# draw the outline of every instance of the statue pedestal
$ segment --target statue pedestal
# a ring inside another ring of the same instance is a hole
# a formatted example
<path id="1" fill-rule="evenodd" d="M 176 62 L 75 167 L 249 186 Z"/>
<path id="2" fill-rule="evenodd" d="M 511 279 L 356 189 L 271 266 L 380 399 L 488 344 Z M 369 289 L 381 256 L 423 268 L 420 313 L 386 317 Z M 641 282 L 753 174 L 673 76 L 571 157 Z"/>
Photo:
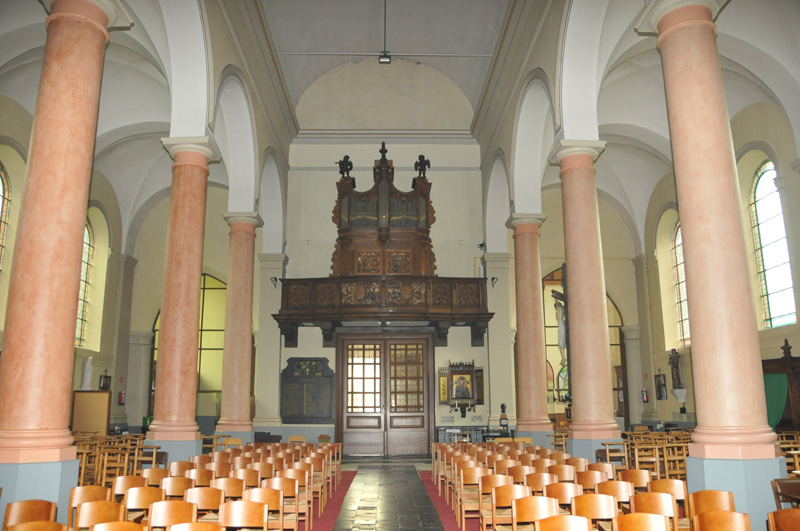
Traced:
<path id="1" fill-rule="evenodd" d="M 671 391 L 672 395 L 676 398 L 681 405 L 680 413 L 685 415 L 686 411 L 685 405 L 687 393 L 687 389 L 683 388 L 673 388 Z"/>

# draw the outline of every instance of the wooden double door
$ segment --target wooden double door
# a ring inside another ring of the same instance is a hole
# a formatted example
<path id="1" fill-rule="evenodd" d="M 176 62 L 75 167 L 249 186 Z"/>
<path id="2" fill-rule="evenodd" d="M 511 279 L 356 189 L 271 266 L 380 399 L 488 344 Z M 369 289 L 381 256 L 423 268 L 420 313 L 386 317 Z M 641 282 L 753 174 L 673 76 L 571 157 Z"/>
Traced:
<path id="1" fill-rule="evenodd" d="M 429 454 L 434 420 L 433 344 L 431 335 L 416 334 L 389 336 L 382 334 L 340 335 L 337 341 L 337 366 L 338 380 L 336 429 L 337 439 L 343 442 L 343 454 L 348 455 L 370 455 L 375 456 L 420 455 Z"/>

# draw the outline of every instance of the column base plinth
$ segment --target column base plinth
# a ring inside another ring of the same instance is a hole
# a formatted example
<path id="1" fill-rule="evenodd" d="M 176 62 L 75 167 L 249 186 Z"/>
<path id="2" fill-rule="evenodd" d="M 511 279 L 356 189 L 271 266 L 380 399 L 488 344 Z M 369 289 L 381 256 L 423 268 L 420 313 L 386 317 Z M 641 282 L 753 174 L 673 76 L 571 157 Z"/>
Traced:
<path id="1" fill-rule="evenodd" d="M 190 457 L 202 454 L 202 441 L 199 437 L 193 440 L 159 439 L 151 439 L 149 431 L 144 442 L 144 446 L 157 446 L 159 452 L 168 452 L 168 462 L 183 461 L 188 461 Z"/>
<path id="2" fill-rule="evenodd" d="M 220 418 L 216 425 L 216 432 L 220 433 L 239 432 L 247 432 L 253 430 L 253 425 L 251 421 L 239 419 L 230 419 Z"/>
<path id="3" fill-rule="evenodd" d="M 201 438 L 199 428 L 196 422 L 165 421 L 155 420 L 150 426 L 146 438 L 149 440 L 189 441 Z"/>
<path id="4" fill-rule="evenodd" d="M 0 430 L 0 463 L 20 463 L 64 461 L 76 458 L 76 448 L 72 445 L 74 440 L 70 431 L 65 429 L 59 430 L 37 429 L 33 430 Z"/>
<path id="5" fill-rule="evenodd" d="M 518 417 L 516 424 L 516 432 L 542 432 L 553 431 L 553 425 L 549 418 L 538 418 L 530 417 L 528 418 Z"/>
<path id="6" fill-rule="evenodd" d="M 0 486 L 3 496 L 3 502 L 0 506 L 0 520 L 4 518 L 6 505 L 11 502 L 29 499 L 43 499 L 56 502 L 58 507 L 57 520 L 66 524 L 70 490 L 78 484 L 79 465 L 78 460 L 74 458 L 76 448 L 72 446 L 73 459 L 49 462 L 0 463 Z"/>
<path id="7" fill-rule="evenodd" d="M 733 492 L 737 511 L 749 514 L 753 531 L 766 531 L 767 513 L 775 510 L 775 504 L 770 483 L 772 479 L 787 477 L 786 461 L 784 457 L 765 459 L 711 459 L 688 457 L 686 461 L 687 469 L 687 484 L 689 493 L 704 490 L 724 490 Z"/>

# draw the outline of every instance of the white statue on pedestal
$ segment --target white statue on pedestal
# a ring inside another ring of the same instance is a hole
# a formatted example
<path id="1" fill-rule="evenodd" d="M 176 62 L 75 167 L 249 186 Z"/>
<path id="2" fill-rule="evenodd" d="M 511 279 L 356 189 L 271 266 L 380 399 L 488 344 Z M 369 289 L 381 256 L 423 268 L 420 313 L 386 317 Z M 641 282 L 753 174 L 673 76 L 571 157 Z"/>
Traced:
<path id="1" fill-rule="evenodd" d="M 91 382 L 93 370 L 93 357 L 89 356 L 86 360 L 84 368 L 83 380 L 82 381 L 81 390 L 91 390 Z"/>

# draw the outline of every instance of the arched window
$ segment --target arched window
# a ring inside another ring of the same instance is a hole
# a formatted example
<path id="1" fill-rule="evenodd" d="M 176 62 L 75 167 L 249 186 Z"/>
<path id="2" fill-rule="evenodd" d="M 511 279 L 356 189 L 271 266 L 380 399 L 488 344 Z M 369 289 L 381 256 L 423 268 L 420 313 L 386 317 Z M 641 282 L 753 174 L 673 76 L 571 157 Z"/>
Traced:
<path id="1" fill-rule="evenodd" d="M 686 289 L 686 281 L 682 243 L 682 236 L 680 223 L 676 224 L 673 236 L 672 255 L 673 272 L 675 293 L 676 309 L 678 329 L 678 336 L 681 346 L 686 346 L 690 344 L 690 332 L 688 308 Z"/>
<path id="2" fill-rule="evenodd" d="M 5 248 L 8 218 L 10 209 L 10 193 L 8 176 L 5 168 L 0 160 L 0 272 L 3 268 L 3 260 Z"/>
<path id="3" fill-rule="evenodd" d="M 758 168 L 754 177 L 751 198 L 750 210 L 763 312 L 766 327 L 771 328 L 796 322 L 796 312 L 790 263 L 783 216 L 779 192 L 774 182 L 776 174 L 773 162 L 768 160 Z"/>
<path id="4" fill-rule="evenodd" d="M 94 250 L 94 237 L 91 223 L 87 218 L 84 230 L 84 235 L 79 296 L 75 336 L 75 347 L 81 347 L 85 346 L 88 315 L 88 304 L 91 273 Z"/>

